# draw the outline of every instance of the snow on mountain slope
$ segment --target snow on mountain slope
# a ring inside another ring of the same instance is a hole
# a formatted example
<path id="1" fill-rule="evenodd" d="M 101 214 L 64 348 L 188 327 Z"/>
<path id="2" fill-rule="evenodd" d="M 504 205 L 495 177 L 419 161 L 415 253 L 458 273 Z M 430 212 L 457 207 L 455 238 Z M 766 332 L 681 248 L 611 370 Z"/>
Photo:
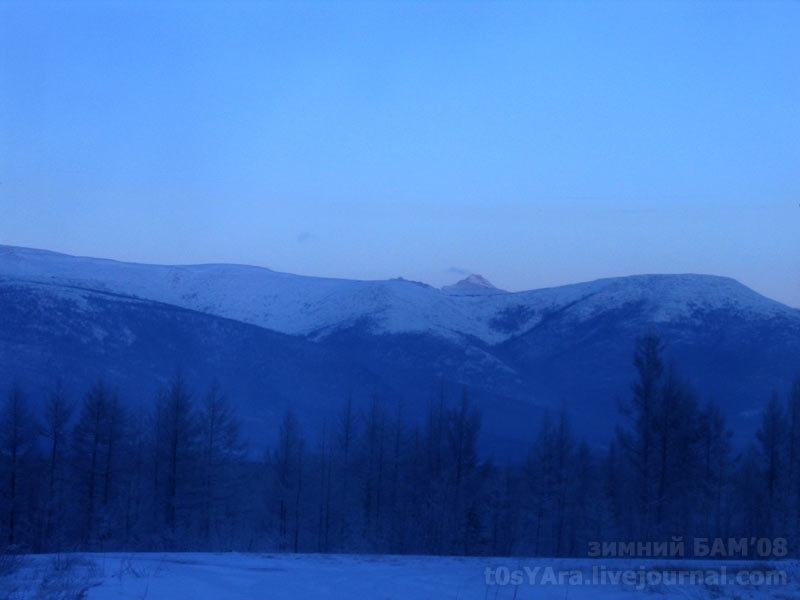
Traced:
<path id="1" fill-rule="evenodd" d="M 473 274 L 452 285 L 444 286 L 441 290 L 449 294 L 460 295 L 483 295 L 508 293 L 504 290 L 497 288 L 481 275 L 477 274 Z"/>
<path id="2" fill-rule="evenodd" d="M 441 292 L 420 284 L 399 280 L 369 282 L 299 276 L 275 272 L 264 268 L 236 265 L 215 265 L 169 266 L 133 264 L 100 259 L 74 257 L 45 251 L 0 246 L 0 276 L 32 281 L 52 283 L 139 297 L 238 320 L 288 334 L 321 335 L 367 318 L 381 331 L 391 332 L 432 330 L 444 335 L 455 335 L 464 328 L 470 333 L 469 319 Z"/>
<path id="3" fill-rule="evenodd" d="M 334 331 L 366 321 L 378 333 L 432 332 L 449 339 L 468 335 L 494 345 L 530 329 L 550 315 L 566 311 L 569 320 L 582 321 L 614 308 L 639 304 L 654 322 L 691 318 L 695 311 L 731 310 L 747 315 L 799 317 L 800 312 L 759 295 L 732 279 L 702 275 L 644 275 L 609 279 L 512 294 L 498 290 L 482 278 L 474 277 L 443 291 L 407 280 L 365 281 L 309 277 L 281 273 L 260 267 L 215 264 L 182 266 L 147 265 L 71 256 L 40 250 L 0 246 L 0 277 L 84 288 L 148 299 L 253 324 L 288 334 L 322 337 Z M 463 293 L 480 289 L 481 293 Z"/>

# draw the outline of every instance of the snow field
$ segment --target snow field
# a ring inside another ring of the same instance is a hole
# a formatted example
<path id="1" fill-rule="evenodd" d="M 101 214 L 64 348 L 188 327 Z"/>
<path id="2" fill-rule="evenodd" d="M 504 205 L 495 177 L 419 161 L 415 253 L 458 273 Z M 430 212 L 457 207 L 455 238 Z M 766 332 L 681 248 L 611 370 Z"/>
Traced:
<path id="1" fill-rule="evenodd" d="M 617 559 L 598 560 L 578 559 L 455 557 L 311 554 L 101 553 L 26 557 L 17 573 L 0 577 L 1 600 L 68 599 L 84 597 L 90 600 L 267 600 L 322 598 L 370 600 L 398 599 L 597 600 L 651 598 L 662 600 L 725 598 L 743 600 L 800 598 L 800 564 L 796 561 L 775 561 L 767 563 Z"/>

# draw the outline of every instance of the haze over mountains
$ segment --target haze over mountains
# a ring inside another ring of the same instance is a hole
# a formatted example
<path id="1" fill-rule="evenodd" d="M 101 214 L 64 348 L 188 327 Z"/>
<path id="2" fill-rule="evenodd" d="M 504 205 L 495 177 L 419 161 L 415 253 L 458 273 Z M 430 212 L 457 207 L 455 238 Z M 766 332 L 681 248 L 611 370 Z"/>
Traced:
<path id="1" fill-rule="evenodd" d="M 759 413 L 773 389 L 783 392 L 800 370 L 800 311 L 761 296 L 732 279 L 706 275 L 638 275 L 517 293 L 501 291 L 476 274 L 442 290 L 407 280 L 359 281 L 305 277 L 240 265 L 156 266 L 68 256 L 42 250 L 0 246 L 0 384 L 18 380 L 34 398 L 43 397 L 59 378 L 76 399 L 100 376 L 118 388 L 128 404 L 144 405 L 179 368 L 199 395 L 216 377 L 243 417 L 249 437 L 260 447 L 275 436 L 280 413 L 291 403 L 311 430 L 334 416 L 348 396 L 361 403 L 374 394 L 401 408 L 409 419 L 419 418 L 440 393 L 455 399 L 465 389 L 483 412 L 483 445 L 498 453 L 524 446 L 545 410 L 566 406 L 580 431 L 597 443 L 609 438 L 618 419 L 618 401 L 627 397 L 634 372 L 630 361 L 636 336 L 655 331 L 666 341 L 666 354 L 702 398 L 714 398 L 722 405 L 735 432 L 750 433 L 757 427 Z"/>

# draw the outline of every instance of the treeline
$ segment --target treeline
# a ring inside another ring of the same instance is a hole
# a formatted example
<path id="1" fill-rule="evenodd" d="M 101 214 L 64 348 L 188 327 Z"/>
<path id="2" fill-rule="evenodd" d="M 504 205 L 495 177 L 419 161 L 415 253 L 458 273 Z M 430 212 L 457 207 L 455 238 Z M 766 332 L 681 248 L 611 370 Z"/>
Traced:
<path id="1" fill-rule="evenodd" d="M 528 455 L 503 465 L 477 453 L 481 416 L 465 392 L 457 399 L 441 394 L 428 402 L 424 423 L 408 423 L 401 408 L 374 396 L 362 409 L 347 400 L 313 445 L 306 440 L 299 417 L 288 409 L 278 425 L 277 443 L 257 459 L 242 437 L 239 418 L 217 384 L 199 395 L 177 374 L 145 410 L 134 411 L 100 380 L 74 405 L 59 388 L 49 396 L 42 419 L 34 418 L 23 389 L 13 385 L 0 411 L 0 547 L 29 552 L 77 550 L 204 550 L 585 556 L 590 543 L 613 540 L 666 541 L 674 536 L 720 538 L 785 538 L 796 555 L 800 525 L 800 378 L 783 399 L 775 393 L 765 409 L 757 436 L 745 450 L 734 450 L 722 411 L 713 403 L 702 404 L 676 371 L 663 363 L 661 340 L 648 334 L 638 339 L 633 357 L 636 374 L 628 400 L 620 408 L 622 421 L 607 449 L 597 450 L 574 436 L 566 411 L 546 417 L 533 437 Z"/>

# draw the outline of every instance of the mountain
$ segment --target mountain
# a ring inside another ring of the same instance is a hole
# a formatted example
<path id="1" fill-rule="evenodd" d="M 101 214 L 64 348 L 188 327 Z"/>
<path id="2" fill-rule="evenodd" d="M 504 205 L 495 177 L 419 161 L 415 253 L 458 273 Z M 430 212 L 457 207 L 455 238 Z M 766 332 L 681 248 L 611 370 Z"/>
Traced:
<path id="1" fill-rule="evenodd" d="M 703 275 L 640 275 L 516 293 L 499 290 L 477 274 L 442 290 L 407 280 L 361 281 L 305 277 L 240 265 L 157 266 L 69 256 L 46 251 L 0 246 L 0 385 L 17 379 L 39 403 L 59 378 L 76 399 L 101 375 L 133 405 L 146 405 L 160 387 L 180 368 L 200 396 L 215 377 L 238 407 L 255 446 L 275 438 L 278 417 L 287 405 L 295 405 L 310 432 L 335 415 L 348 396 L 361 403 L 375 393 L 390 403 L 400 402 L 409 419 L 421 419 L 430 401 L 442 393 L 453 399 L 465 390 L 483 410 L 484 447 L 497 453 L 522 449 L 537 430 L 543 411 L 565 406 L 574 416 L 578 429 L 600 444 L 609 437 L 618 418 L 617 401 L 628 397 L 634 371 L 630 361 L 636 336 L 655 331 L 666 341 L 666 354 L 702 398 L 715 398 L 726 410 L 731 428 L 743 435 L 756 430 L 759 411 L 774 388 L 783 394 L 800 370 L 800 311 L 767 299 L 732 279 Z"/>
<path id="2" fill-rule="evenodd" d="M 482 295 L 502 293 L 506 292 L 497 288 L 481 275 L 477 274 L 472 274 L 455 284 L 443 287 L 442 290 L 449 294 L 478 295 Z"/>

